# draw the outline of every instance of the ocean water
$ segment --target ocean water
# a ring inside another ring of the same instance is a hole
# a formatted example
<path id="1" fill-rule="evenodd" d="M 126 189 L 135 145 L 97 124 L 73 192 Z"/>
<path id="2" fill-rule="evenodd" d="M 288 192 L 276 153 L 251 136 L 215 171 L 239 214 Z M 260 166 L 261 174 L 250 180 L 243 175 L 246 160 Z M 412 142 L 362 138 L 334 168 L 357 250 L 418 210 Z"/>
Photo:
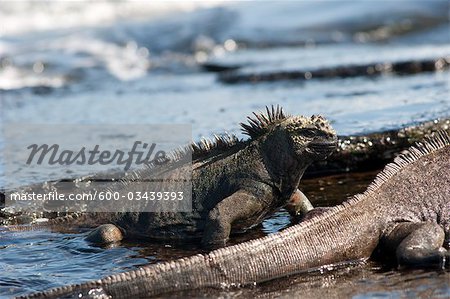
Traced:
<path id="1" fill-rule="evenodd" d="M 239 125 L 251 112 L 262 110 L 267 105 L 278 104 L 291 114 L 324 114 L 340 134 L 352 134 L 400 127 L 406 124 L 450 116 L 449 70 L 400 76 L 387 74 L 376 77 L 335 78 L 227 85 L 221 82 L 217 73 L 207 72 L 201 66 L 205 63 L 238 67 L 241 72 L 271 72 L 291 70 L 313 70 L 318 68 L 450 57 L 449 1 L 355 1 L 332 1 L 232 2 L 228 1 L 151 3 L 112 1 L 88 2 L 2 2 L 0 8 L 0 128 L 10 123 L 63 124 L 119 124 L 188 123 L 192 125 L 194 141 L 217 133 L 230 132 L 242 137 Z M 1 233 L 0 238 L 0 295 L 7 296 L 95 278 L 136 267 L 141 265 L 196 253 L 199 249 L 192 245 L 180 248 L 168 247 L 163 244 L 123 244 L 114 248 L 93 247 L 85 242 L 82 235 L 45 232 Z M 312 284 L 293 279 L 281 289 L 272 286 L 227 293 L 233 297 L 258 296 L 287 297 L 307 286 L 311 297 L 317 285 L 325 292 L 365 298 L 376 296 L 393 297 L 420 294 L 421 290 L 437 289 L 436 298 L 449 296 L 448 275 L 434 272 L 404 273 L 370 264 L 351 272 L 350 276 L 339 272 L 314 276 Z M 289 225 L 291 219 L 282 211 L 269 219 L 248 238 L 275 232 Z M 348 184 L 345 192 L 334 190 L 325 201 L 318 195 L 319 205 L 331 205 L 362 189 L 371 180 L 365 180 L 361 188 Z M 46 181 L 47 177 L 39 172 L 19 183 L 24 185 Z M 344 293 L 331 277 L 344 277 L 350 288 L 351 292 Z M 0 154 L 0 188 L 4 186 L 4 162 Z M 388 287 L 382 276 L 388 276 L 395 284 Z M 6 144 L 0 133 L 0 149 Z M 61 177 L 78 175 L 62 172 Z M 314 196 L 321 190 L 309 190 Z M 350 175 L 350 182 L 358 180 Z"/>

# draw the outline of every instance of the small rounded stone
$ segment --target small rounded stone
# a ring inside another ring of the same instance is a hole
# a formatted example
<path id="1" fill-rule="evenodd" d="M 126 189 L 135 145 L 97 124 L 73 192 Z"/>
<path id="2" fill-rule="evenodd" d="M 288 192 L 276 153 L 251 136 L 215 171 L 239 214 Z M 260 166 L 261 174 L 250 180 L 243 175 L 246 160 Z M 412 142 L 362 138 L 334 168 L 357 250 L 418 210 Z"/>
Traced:
<path id="1" fill-rule="evenodd" d="M 104 224 L 91 231 L 86 238 L 87 241 L 99 244 L 111 243 L 121 241 L 123 238 L 123 234 L 121 230 L 116 226 L 112 224 Z"/>

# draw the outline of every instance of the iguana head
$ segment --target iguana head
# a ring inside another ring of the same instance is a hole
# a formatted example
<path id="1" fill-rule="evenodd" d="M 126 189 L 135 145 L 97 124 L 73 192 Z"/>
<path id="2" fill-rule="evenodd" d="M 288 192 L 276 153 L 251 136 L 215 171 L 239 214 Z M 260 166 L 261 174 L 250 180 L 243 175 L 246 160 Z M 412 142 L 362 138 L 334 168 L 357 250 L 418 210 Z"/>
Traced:
<path id="1" fill-rule="evenodd" d="M 254 113 L 255 118 L 248 118 L 249 124 L 241 124 L 244 132 L 254 140 L 261 138 L 265 138 L 270 144 L 269 148 L 271 148 L 274 154 L 284 155 L 288 154 L 298 160 L 304 162 L 301 164 L 308 164 L 313 161 L 323 159 L 330 155 L 335 149 L 337 145 L 337 138 L 336 133 L 329 123 L 324 117 L 315 115 L 310 117 L 285 115 L 279 106 L 275 107 L 272 106 L 272 110 L 266 107 L 266 114 L 261 113 L 259 114 Z"/>
<path id="2" fill-rule="evenodd" d="M 296 156 L 302 159 L 306 157 L 313 159 L 311 160 L 323 159 L 330 155 L 336 148 L 337 144 L 337 136 L 335 131 L 324 117 L 316 115 L 310 117 L 296 116 L 288 117 L 280 123 L 280 128 L 286 132 Z"/>

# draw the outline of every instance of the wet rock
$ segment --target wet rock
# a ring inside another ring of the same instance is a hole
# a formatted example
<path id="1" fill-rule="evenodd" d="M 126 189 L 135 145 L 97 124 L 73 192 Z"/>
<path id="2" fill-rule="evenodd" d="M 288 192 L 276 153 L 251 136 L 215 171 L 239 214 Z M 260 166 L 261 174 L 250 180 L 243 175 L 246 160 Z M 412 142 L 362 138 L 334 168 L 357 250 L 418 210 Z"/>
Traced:
<path id="1" fill-rule="evenodd" d="M 214 63 L 205 63 L 201 65 L 202 69 L 203 69 L 208 72 L 218 72 L 233 71 L 238 69 L 242 67 L 238 65 L 225 65 Z"/>
<path id="2" fill-rule="evenodd" d="M 376 76 L 389 73 L 400 75 L 406 75 L 424 72 L 430 72 L 449 69 L 450 63 L 450 57 L 444 57 L 436 59 L 415 60 L 400 62 L 378 63 L 374 63 L 359 65 L 342 66 L 312 70 L 277 71 L 271 72 L 251 73 L 247 73 L 236 71 L 230 71 L 222 72 L 219 76 L 219 80 L 224 83 L 230 84 L 241 83 L 250 83 L 269 82 L 285 80 L 307 80 L 314 79 L 347 78 L 363 76 Z"/>
<path id="3" fill-rule="evenodd" d="M 351 136 L 339 136 L 339 143 L 337 151 L 324 161 L 320 161 L 310 166 L 305 173 L 305 177 L 315 177 L 347 172 L 366 171 L 380 169 L 390 162 L 402 151 L 408 148 L 416 142 L 440 130 L 447 130 L 450 126 L 450 118 L 445 119 L 430 121 L 407 127 L 396 130 L 391 130 L 363 135 Z"/>

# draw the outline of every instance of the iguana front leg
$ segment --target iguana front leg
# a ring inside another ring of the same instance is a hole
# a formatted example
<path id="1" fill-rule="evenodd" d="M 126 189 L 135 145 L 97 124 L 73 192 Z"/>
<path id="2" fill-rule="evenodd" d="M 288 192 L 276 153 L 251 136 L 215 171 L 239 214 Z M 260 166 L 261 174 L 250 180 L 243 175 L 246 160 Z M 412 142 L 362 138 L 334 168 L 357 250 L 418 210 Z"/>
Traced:
<path id="1" fill-rule="evenodd" d="M 449 267 L 450 254 L 443 246 L 445 235 L 444 231 L 438 224 L 430 222 L 424 222 L 422 223 L 403 223 L 397 224 L 391 232 L 383 238 L 383 245 L 393 253 L 394 249 L 399 266 L 426 267 L 441 267 L 439 268 Z"/>
<path id="2" fill-rule="evenodd" d="M 216 246 L 224 246 L 229 237 L 233 222 L 240 219 L 245 219 L 258 213 L 262 208 L 262 200 L 257 198 L 253 195 L 246 191 L 241 190 L 236 192 L 218 203 L 209 213 L 207 220 L 205 224 L 204 234 L 202 238 L 202 244 L 207 247 Z"/>
<path id="3" fill-rule="evenodd" d="M 332 208 L 330 207 L 318 207 L 314 208 L 308 198 L 298 189 L 291 196 L 289 201 L 285 207 L 286 209 L 293 218 L 295 223 L 302 222 L 321 215 Z"/>
<path id="4" fill-rule="evenodd" d="M 298 189 L 296 189 L 296 190 L 291 196 L 288 203 L 287 203 L 285 207 L 288 212 L 289 212 L 291 216 L 298 217 L 303 217 L 310 211 L 314 209 L 313 205 L 311 203 L 307 197 Z"/>

